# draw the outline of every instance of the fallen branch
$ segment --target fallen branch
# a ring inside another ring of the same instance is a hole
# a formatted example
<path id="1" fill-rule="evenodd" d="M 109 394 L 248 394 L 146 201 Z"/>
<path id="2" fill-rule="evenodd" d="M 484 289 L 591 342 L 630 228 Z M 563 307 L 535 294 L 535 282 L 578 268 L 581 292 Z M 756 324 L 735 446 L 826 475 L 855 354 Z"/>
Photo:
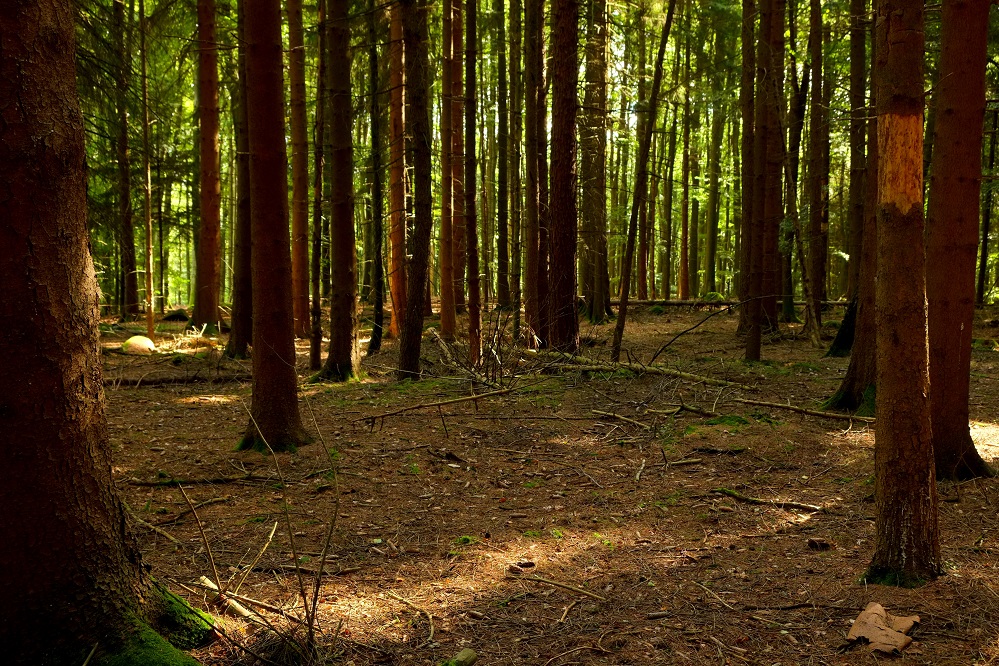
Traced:
<path id="1" fill-rule="evenodd" d="M 429 634 L 425 643 L 429 643 L 432 642 L 434 635 L 434 625 L 431 614 L 429 612 L 390 590 L 386 592 L 390 596 L 422 614 L 428 619 L 429 625 Z"/>
<path id="2" fill-rule="evenodd" d="M 135 478 L 131 478 L 126 482 L 131 485 L 147 487 L 165 487 L 185 485 L 200 485 L 211 484 L 209 485 L 232 483 L 243 481 L 273 481 L 274 477 L 249 474 L 243 476 L 231 477 L 220 477 L 200 479 L 179 479 L 173 478 L 156 481 L 145 481 Z"/>
<path id="3" fill-rule="evenodd" d="M 716 488 L 711 492 L 727 496 L 741 502 L 754 505 L 764 505 L 773 506 L 780 509 L 810 512 L 825 512 L 824 508 L 820 506 L 790 501 L 771 500 L 749 497 L 738 492 L 727 488 Z"/>
<path id="4" fill-rule="evenodd" d="M 809 409 L 785 404 L 739 398 L 733 400 L 740 403 L 773 408 L 782 409 L 804 414 L 839 420 L 855 421 L 859 421 L 867 423 L 874 423 L 876 418 Z"/>
<path id="5" fill-rule="evenodd" d="M 157 522 L 156 525 L 159 526 L 175 523 L 188 514 L 192 513 L 192 509 L 188 508 L 171 518 L 165 519 Z M 230 501 L 230 498 L 223 497 L 219 497 L 203 501 L 194 505 L 194 509 L 199 509 L 205 506 L 213 504 L 226 502 Z"/>
<path id="6" fill-rule="evenodd" d="M 625 422 L 639 427 L 646 430 L 651 429 L 651 426 L 625 416 L 614 413 L 597 410 L 591 410 L 592 413 L 599 415 L 618 419 Z"/>
<path id="7" fill-rule="evenodd" d="M 530 576 L 516 576 L 520 579 L 543 583 L 558 587 L 570 591 L 601 601 L 608 601 L 602 596 L 585 589 L 534 575 Z"/>
<path id="8" fill-rule="evenodd" d="M 516 390 L 521 387 L 512 387 L 508 388 L 484 393 L 441 401 L 430 403 L 422 403 L 375 415 L 358 418 L 354 421 L 365 421 L 373 425 L 376 421 L 407 412 L 420 409 L 440 407 L 459 403 L 463 402 L 474 401 L 484 398 L 507 394 Z"/>
<path id="9" fill-rule="evenodd" d="M 182 546 L 182 542 L 161 528 L 145 521 L 135 515 L 135 513 L 130 510 L 128 511 L 136 523 L 166 538 L 176 544 Z"/>
<path id="10" fill-rule="evenodd" d="M 641 374 L 651 374 L 674 377 L 711 385 L 739 388 L 745 390 L 753 390 L 751 386 L 728 381 L 658 366 L 624 362 L 618 363 L 598 363 L 590 359 L 559 354 L 548 353 L 544 356 L 550 356 L 577 371 L 590 372 L 615 372 L 621 370 L 627 370 Z"/>

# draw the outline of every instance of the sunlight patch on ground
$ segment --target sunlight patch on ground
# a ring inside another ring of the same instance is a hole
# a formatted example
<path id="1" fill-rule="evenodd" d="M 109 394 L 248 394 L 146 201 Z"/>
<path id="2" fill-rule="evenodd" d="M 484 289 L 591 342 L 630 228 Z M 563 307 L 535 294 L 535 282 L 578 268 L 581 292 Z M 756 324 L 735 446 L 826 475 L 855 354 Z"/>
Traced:
<path id="1" fill-rule="evenodd" d="M 999 458 L 999 424 L 986 422 L 973 421 L 971 424 L 971 436 L 981 456 L 986 459 L 995 459 Z"/>
<path id="2" fill-rule="evenodd" d="M 233 404 L 242 399 L 238 396 L 230 395 L 198 395 L 182 398 L 178 398 L 175 402 L 182 404 L 194 405 L 211 404 Z"/>

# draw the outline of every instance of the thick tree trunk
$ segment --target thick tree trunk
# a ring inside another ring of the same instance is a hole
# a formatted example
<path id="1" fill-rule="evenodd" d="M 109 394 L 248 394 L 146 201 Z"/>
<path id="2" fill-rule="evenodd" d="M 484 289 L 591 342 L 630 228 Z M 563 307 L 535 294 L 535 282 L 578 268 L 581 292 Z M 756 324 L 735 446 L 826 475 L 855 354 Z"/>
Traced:
<path id="1" fill-rule="evenodd" d="M 350 41 L 349 0 L 328 0 L 327 41 L 329 56 L 327 75 L 327 86 L 331 147 L 326 164 L 331 191 L 330 208 L 330 234 L 332 266 L 332 289 L 330 297 L 331 323 L 329 350 L 321 375 L 335 381 L 345 381 L 356 376 L 360 369 L 358 342 L 357 287 L 357 261 L 355 241 L 353 140 L 352 131 L 353 127 L 349 45 Z"/>
<path id="2" fill-rule="evenodd" d="M 740 86 L 739 99 L 742 130 L 740 149 L 741 157 L 740 183 L 742 200 L 740 226 L 738 236 L 740 240 L 735 277 L 738 300 L 744 303 L 749 297 L 749 289 L 754 203 L 753 171 L 755 166 L 754 147 L 755 143 L 754 134 L 755 59 L 754 20 L 756 5 L 754 0 L 742 0 L 741 45 L 742 64 L 740 71 Z M 740 316 L 738 328 L 740 332 L 748 331 L 748 307 L 742 306 L 739 310 Z"/>
<path id="3" fill-rule="evenodd" d="M 253 316 L 252 299 L 250 191 L 250 162 L 247 123 L 248 117 L 246 90 L 246 79 L 244 27 L 245 0 L 237 2 L 239 45 L 237 60 L 238 81 L 236 85 L 237 93 L 233 98 L 233 109 L 236 152 L 236 212 L 234 250 L 234 266 L 231 329 L 225 352 L 231 358 L 247 358 L 249 345 L 252 341 Z"/>
<path id="4" fill-rule="evenodd" d="M 305 58 L 302 0 L 287 0 L 289 46 L 288 63 L 290 86 L 290 103 L 292 154 L 291 160 L 292 176 L 291 224 L 292 230 L 292 297 L 295 334 L 300 338 L 308 338 L 310 330 L 309 301 L 309 272 L 308 247 L 309 235 L 308 212 L 308 143 L 306 123 Z"/>
<path id="5" fill-rule="evenodd" d="M 524 77 L 525 109 L 525 138 L 524 143 L 527 185 L 525 195 L 524 247 L 524 304 L 528 346 L 534 346 L 541 332 L 539 281 L 540 221 L 540 181 L 538 155 L 540 150 L 539 125 L 542 70 L 542 0 L 525 0 L 525 72 Z"/>
<path id="6" fill-rule="evenodd" d="M 607 140 L 607 9 L 605 0 L 588 0 L 587 7 L 586 77 L 582 117 L 580 123 L 579 151 L 583 156 L 580 167 L 582 205 L 580 211 L 582 230 L 582 253 L 580 259 L 584 277 L 582 286 L 587 316 L 592 324 L 607 321 L 604 309 L 606 272 L 607 182 L 606 144 Z"/>
<path id="7" fill-rule="evenodd" d="M 407 133 L 411 138 L 414 179 L 414 217 L 413 232 L 409 239 L 409 249 L 407 307 L 401 335 L 399 370 L 400 378 L 418 378 L 420 369 L 420 351 L 423 323 L 423 307 L 426 297 L 431 232 L 432 228 L 431 153 L 432 130 L 429 115 L 429 72 L 427 15 L 429 7 L 427 0 L 400 0 L 403 28 L 407 109 L 406 114 Z"/>
<path id="8" fill-rule="evenodd" d="M 548 305 L 549 335 L 548 343 L 551 348 L 571 353 L 577 350 L 579 343 L 578 312 L 576 297 L 577 200 L 576 183 L 576 123 L 578 68 L 577 62 L 579 9 L 578 0 L 555 0 L 552 11 L 553 29 L 552 39 L 554 52 L 559 56 L 552 61 L 552 125 L 550 239 L 550 272 Z"/>
<path id="9" fill-rule="evenodd" d="M 81 664 L 96 644 L 95 663 L 129 649 L 135 663 L 195 664 L 147 628 L 146 617 L 156 622 L 163 591 L 152 584 L 127 525 L 126 513 L 113 484 L 99 352 L 97 286 L 89 250 L 85 182 L 84 126 L 77 98 L 74 56 L 74 4 L 68 0 L 0 3 L 0 32 L 3 36 L 3 56 L 0 60 L 0 99 L 18 101 L 6 105 L 0 129 L 0 178 L 6 194 L 0 198 L 0 274 L 5 296 L 0 301 L 5 380 L 0 386 L 0 414 L 6 445 L 0 448 L 0 463 L 8 476 L 0 489 L 0 501 L 13 509 L 4 517 L 4 538 L 0 550 L 0 595 L 8 604 L 0 616 L 4 644 L 4 661 L 11 664 Z"/>
<path id="10" fill-rule="evenodd" d="M 965 479 L 994 474 L 975 449 L 969 430 L 969 384 L 975 297 L 975 275 L 982 158 L 982 135 L 986 98 L 985 70 L 987 58 L 989 3 L 970 0 L 944 0 L 941 21 L 940 79 L 936 91 L 936 104 L 939 110 L 933 139 L 934 167 L 930 181 L 926 227 L 926 281 L 929 334 L 932 437 L 938 479 Z"/>
<path id="11" fill-rule="evenodd" d="M 220 209 L 221 199 L 219 133 L 220 119 L 218 95 L 218 48 L 216 40 L 216 0 L 198 0 L 198 88 L 200 216 L 198 236 L 195 284 L 195 301 L 192 318 L 193 324 L 215 326 L 219 323 L 219 294 L 221 270 L 221 232 Z"/>
<path id="12" fill-rule="evenodd" d="M 867 576 L 872 581 L 914 585 L 941 574 L 935 473 L 931 434 L 925 300 L 922 160 L 923 120 L 923 3 L 919 0 L 877 0 L 877 59 L 876 74 L 879 164 L 876 310 L 878 347 L 875 456 L 876 536 L 875 550 Z"/>
<path id="13" fill-rule="evenodd" d="M 406 262 L 406 180 L 405 121 L 403 35 L 401 14 L 398 4 L 393 3 L 389 8 L 390 22 L 389 71 L 389 154 L 390 160 L 389 177 L 391 265 L 389 275 L 392 303 L 391 334 L 397 338 L 400 334 L 402 321 L 405 316 L 407 299 Z"/>
<path id="14" fill-rule="evenodd" d="M 287 187 L 287 162 L 285 138 L 280 0 L 259 0 L 245 16 L 248 123 L 250 158 L 250 178 L 254 316 L 253 337 L 253 391 L 250 423 L 239 447 L 267 451 L 291 450 L 310 441 L 302 425 L 297 396 L 297 375 L 291 302 L 291 268 Z"/>

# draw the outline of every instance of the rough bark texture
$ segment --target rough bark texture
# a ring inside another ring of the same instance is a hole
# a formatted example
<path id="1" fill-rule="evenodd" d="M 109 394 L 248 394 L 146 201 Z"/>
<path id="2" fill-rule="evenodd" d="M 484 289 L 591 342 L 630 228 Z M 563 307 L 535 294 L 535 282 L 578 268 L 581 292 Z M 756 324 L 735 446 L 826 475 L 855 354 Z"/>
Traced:
<path id="1" fill-rule="evenodd" d="M 520 338 L 521 328 L 522 284 L 522 232 L 523 210 L 521 156 L 522 158 L 523 118 L 522 108 L 524 84 L 521 70 L 522 54 L 522 5 L 520 0 L 511 0 L 509 13 L 510 27 L 510 100 L 511 124 L 509 157 L 510 161 L 510 180 L 512 256 L 510 282 L 513 313 L 513 336 L 515 340 Z"/>
<path id="2" fill-rule="evenodd" d="M 219 134 L 220 119 L 218 95 L 218 49 L 216 41 L 216 0 L 198 0 L 198 90 L 199 144 L 200 220 L 195 279 L 195 303 L 192 316 L 193 324 L 215 326 L 219 320 L 219 294 L 221 270 L 221 200 Z"/>
<path id="3" fill-rule="evenodd" d="M 153 614 L 159 594 L 143 568 L 138 547 L 126 528 L 125 510 L 114 489 L 99 357 L 97 287 L 87 241 L 83 125 L 77 98 L 74 60 L 74 7 L 70 1 L 41 0 L 0 3 L 0 32 L 4 57 L 0 59 L 0 99 L 4 108 L 0 132 L 0 226 L 0 275 L 5 291 L 0 303 L 5 381 L 0 387 L 0 420 L 6 441 L 0 449 L 0 463 L 9 476 L 0 489 L 0 500 L 13 509 L 4 519 L 4 538 L 0 550 L 0 596 L 8 602 L 0 614 L 5 664 L 80 664 L 97 643 L 95 663 L 130 650 L 135 654 L 140 635 L 162 651 L 160 660 L 145 652 L 135 663 L 195 663 L 164 643 L 144 625 L 144 617 Z"/>
<path id="4" fill-rule="evenodd" d="M 253 330 L 253 390 L 250 422 L 239 448 L 290 450 L 311 440 L 302 426 L 297 397 L 297 380 L 291 302 L 291 268 L 287 187 L 287 163 L 285 137 L 280 0 L 260 0 L 246 14 L 248 128 L 249 132 L 254 325 Z"/>
<path id="5" fill-rule="evenodd" d="M 330 298 L 331 318 L 330 340 L 328 354 L 321 375 L 335 381 L 345 381 L 356 376 L 361 369 L 358 344 L 357 283 L 358 276 L 355 235 L 353 175 L 353 127 L 349 45 L 350 41 L 349 12 L 349 0 L 332 0 L 328 2 L 327 43 L 329 54 L 327 85 L 331 148 L 326 164 L 331 193 L 330 206 L 330 228 L 332 283 Z"/>
<path id="6" fill-rule="evenodd" d="M 576 188 L 576 123 L 578 67 L 577 63 L 579 7 L 578 0 L 555 0 L 553 4 L 553 48 L 558 57 L 552 60 L 552 128 L 550 238 L 550 273 L 548 306 L 549 344 L 552 348 L 568 352 L 576 352 L 579 342 L 578 312 L 576 298 L 577 197 Z"/>
<path id="7" fill-rule="evenodd" d="M 325 74 L 327 64 L 326 33 L 326 0 L 319 0 L 317 15 L 319 36 L 318 41 L 320 57 L 316 73 L 316 108 L 313 135 L 313 201 L 311 234 L 310 283 L 311 298 L 310 319 L 311 323 L 309 365 L 311 371 L 320 370 L 322 363 L 322 347 L 321 266 L 323 217 L 323 174 L 325 170 L 326 105 Z"/>
<path id="8" fill-rule="evenodd" d="M 493 13 L 496 29 L 494 41 L 494 53 L 498 83 L 497 96 L 498 127 L 496 139 L 497 159 L 497 188 L 496 195 L 497 217 L 497 281 L 496 286 L 497 304 L 501 309 L 508 310 L 511 305 L 510 276 L 509 223 L 509 174 L 510 168 L 509 113 L 507 56 L 504 0 L 493 0 Z"/>
<path id="9" fill-rule="evenodd" d="M 540 110 L 539 97 L 541 93 L 542 61 L 542 0 L 525 0 L 524 40 L 525 44 L 525 70 L 524 79 L 525 113 L 524 146 L 526 169 L 526 179 L 524 233 L 524 292 L 523 296 L 528 345 L 533 346 L 541 332 L 539 281 L 540 221 L 540 180 L 538 158 L 540 140 L 538 134 Z"/>
<path id="10" fill-rule="evenodd" d="M 290 84 L 290 108 L 292 153 L 291 157 L 292 177 L 291 227 L 292 231 L 292 292 L 294 325 L 296 337 L 308 338 L 310 329 L 309 306 L 309 270 L 308 247 L 309 235 L 308 212 L 308 142 L 306 124 L 305 57 L 302 0 L 287 0 L 288 29 L 289 43 L 288 64 Z"/>
<path id="11" fill-rule="evenodd" d="M 938 478 L 964 479 L 993 474 L 976 450 L 969 429 L 969 384 L 975 297 L 975 275 L 982 158 L 982 133 L 986 97 L 985 68 L 987 57 L 989 3 L 969 0 L 944 0 L 942 17 L 940 77 L 936 93 L 937 118 L 933 140 L 934 167 L 930 178 L 926 242 L 926 282 L 929 326 L 931 403 L 933 446 Z"/>
<path id="12" fill-rule="evenodd" d="M 581 285 L 587 317 L 592 324 L 606 321 L 603 304 L 605 298 L 603 276 L 606 272 L 607 182 L 607 81 L 607 12 L 605 0 L 588 0 L 587 39 L 585 47 L 586 60 L 584 97 L 579 132 L 581 205 L 580 210 L 581 236 Z"/>
<path id="13" fill-rule="evenodd" d="M 451 110 L 452 128 L 452 157 L 451 166 L 453 179 L 451 241 L 455 311 L 460 314 L 465 312 L 466 225 L 465 189 L 475 187 L 474 182 L 466 184 L 464 170 L 465 137 L 463 130 L 465 103 L 464 77 L 463 72 L 464 26 L 463 22 L 464 10 L 463 0 L 452 0 L 453 5 L 452 28 L 452 56 L 451 60 L 452 80 Z"/>
<path id="14" fill-rule="evenodd" d="M 923 3 L 918 0 L 877 0 L 877 58 L 876 69 L 879 168 L 876 309 L 878 355 L 875 452 L 876 542 L 868 579 L 911 586 L 941 574 L 935 473 L 931 437 L 925 297 L 923 226 Z"/>
<path id="15" fill-rule="evenodd" d="M 246 96 L 245 43 L 242 38 L 244 27 L 245 0 L 239 0 L 238 5 L 238 31 L 241 38 L 238 53 L 238 72 L 237 93 L 233 100 L 236 155 L 236 219 L 234 232 L 232 306 L 231 328 L 225 351 L 226 355 L 235 358 L 246 358 L 252 339 L 252 295 L 250 205 L 248 122 Z"/>
<path id="16" fill-rule="evenodd" d="M 426 297 L 431 231 L 432 227 L 431 158 L 432 131 L 429 115 L 428 5 L 426 0 L 400 0 L 405 53 L 406 97 L 408 104 L 406 112 L 407 133 L 411 138 L 414 181 L 414 217 L 413 232 L 409 240 L 409 249 L 407 306 L 400 344 L 399 378 L 418 378 L 419 374 L 423 321 L 423 307 Z"/>
<path id="17" fill-rule="evenodd" d="M 380 85 L 378 47 L 379 43 L 377 24 L 378 14 L 375 0 L 369 0 L 367 21 L 368 33 L 369 69 L 368 83 L 371 149 L 372 251 L 372 281 L 373 327 L 366 353 L 369 357 L 380 350 L 383 335 L 385 283 L 382 251 L 384 235 L 382 115 L 380 100 Z"/>
<path id="18" fill-rule="evenodd" d="M 741 157 L 740 185 L 741 189 L 741 216 L 739 234 L 739 250 L 737 256 L 737 268 L 735 277 L 738 300 L 744 303 L 749 297 L 749 279 L 751 256 L 751 244 L 753 212 L 753 171 L 755 163 L 754 152 L 754 132 L 755 120 L 754 116 L 755 64 L 754 35 L 755 31 L 754 18 L 756 7 L 754 0 L 742 0 L 741 44 L 742 58 L 739 99 L 742 130 L 740 149 Z M 742 332 L 748 329 L 748 307 L 741 307 L 738 330 Z"/>
<path id="19" fill-rule="evenodd" d="M 390 331 L 393 336 L 400 336 L 401 322 L 405 315 L 407 299 L 406 260 L 406 180 L 404 68 L 403 31 L 400 7 L 393 3 L 389 9 L 390 17 L 389 78 L 389 141 L 390 161 L 389 176 L 391 265 L 389 275 L 392 309 Z"/>

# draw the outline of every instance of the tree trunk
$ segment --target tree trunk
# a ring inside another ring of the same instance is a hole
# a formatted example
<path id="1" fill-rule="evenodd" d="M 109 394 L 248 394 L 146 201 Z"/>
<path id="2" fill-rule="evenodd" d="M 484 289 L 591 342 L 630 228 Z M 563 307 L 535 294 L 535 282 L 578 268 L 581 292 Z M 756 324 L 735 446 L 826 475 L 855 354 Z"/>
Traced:
<path id="1" fill-rule="evenodd" d="M 494 56 L 496 60 L 496 73 L 498 81 L 497 99 L 498 105 L 498 131 L 496 139 L 497 154 L 497 191 L 496 195 L 497 215 L 497 279 L 496 288 L 497 304 L 501 309 L 508 310 L 511 306 L 510 280 L 509 217 L 509 171 L 510 163 L 508 79 L 504 0 L 493 0 L 493 16 L 496 27 L 496 34 L 494 40 Z"/>
<path id="2" fill-rule="evenodd" d="M 195 283 L 195 301 L 192 318 L 193 324 L 214 327 L 219 323 L 219 294 L 221 267 L 220 247 L 221 239 L 220 207 L 221 201 L 219 137 L 220 120 L 218 94 L 218 49 L 216 37 L 216 0 L 198 0 L 198 84 L 200 223 L 198 234 Z"/>
<path id="3" fill-rule="evenodd" d="M 118 218 L 119 228 L 118 245 L 121 257 L 120 274 L 122 278 L 119 306 L 122 319 L 134 319 L 138 314 L 138 299 L 137 266 L 135 247 L 133 209 L 131 197 L 131 170 L 128 125 L 128 102 L 131 62 L 127 36 L 130 32 L 130 26 L 125 26 L 124 2 L 114 2 L 113 17 L 116 45 L 116 99 L 117 133 L 116 140 L 118 179 Z"/>
<path id="4" fill-rule="evenodd" d="M 875 551 L 866 578 L 871 581 L 905 585 L 917 585 L 941 573 L 933 451 L 931 436 L 925 302 L 922 160 L 923 108 L 923 3 L 919 0 L 877 0 L 877 61 L 876 70 L 879 164 L 876 309 L 878 347 L 875 456 L 876 536 Z"/>
<path id="5" fill-rule="evenodd" d="M 969 430 L 969 387 L 975 295 L 975 275 L 982 160 L 982 132 L 986 100 L 985 70 L 987 58 L 989 3 L 966 0 L 945 0 L 942 8 L 940 74 L 935 101 L 939 111 L 933 139 L 934 168 L 930 177 L 926 243 L 926 289 L 929 332 L 932 439 L 937 478 L 961 480 L 994 474 L 975 449 Z"/>
<path id="6" fill-rule="evenodd" d="M 525 69 L 524 78 L 525 100 L 525 138 L 524 143 L 527 185 L 525 194 L 524 261 L 524 303 L 528 345 L 533 347 L 541 331 L 539 281 L 540 189 L 538 155 L 541 148 L 538 134 L 540 110 L 539 103 L 542 81 L 542 0 L 525 0 Z"/>
<path id="7" fill-rule="evenodd" d="M 988 188 L 982 207 L 982 228 L 976 298 L 976 305 L 980 306 L 984 304 L 985 296 L 985 285 L 987 281 L 989 241 L 991 226 L 993 195 L 994 188 Z M 993 174 L 995 165 L 997 138 L 999 138 L 999 109 L 993 110 L 988 152 L 988 169 L 989 175 Z"/>
<path id="8" fill-rule="evenodd" d="M 739 250 L 737 255 L 736 288 L 739 301 L 745 303 L 749 297 L 749 286 L 754 203 L 753 171 L 755 166 L 754 147 L 755 143 L 754 134 L 755 119 L 754 113 L 756 53 L 754 47 L 754 16 L 757 8 L 754 0 L 742 0 L 741 44 L 742 64 L 740 71 L 740 87 L 739 98 L 742 133 L 740 148 L 741 154 L 740 182 L 742 199 L 739 238 Z M 748 307 L 739 307 L 740 318 L 738 328 L 739 333 L 748 331 Z"/>
<path id="9" fill-rule="evenodd" d="M 550 272 L 548 305 L 550 326 L 548 343 L 551 348 L 570 353 L 575 352 L 579 344 L 578 311 L 576 297 L 577 196 L 576 191 L 576 123 L 578 68 L 577 62 L 579 9 L 578 0 L 555 0 L 552 9 L 553 32 L 552 37 L 553 48 L 558 57 L 552 60 L 552 122 L 550 240 Z"/>
<path id="10" fill-rule="evenodd" d="M 829 133 L 828 114 L 824 100 L 824 88 L 827 84 L 823 64 L 822 12 L 820 0 L 810 0 L 810 43 L 812 78 L 811 111 L 809 134 L 809 217 L 808 250 L 810 293 L 811 305 L 806 309 L 808 325 L 817 337 L 817 331 L 821 330 L 821 309 L 825 294 L 826 264 L 827 260 L 829 203 L 828 190 L 828 155 Z"/>
<path id="11" fill-rule="evenodd" d="M 665 21 L 660 38 L 648 108 L 648 119 L 644 127 L 645 131 L 640 140 L 639 154 L 636 163 L 636 179 L 628 230 L 622 276 L 622 284 L 619 309 L 612 343 L 611 356 L 613 363 L 619 360 L 627 314 L 630 276 L 634 253 L 639 211 L 647 197 L 648 175 L 648 162 L 655 119 L 658 117 L 658 101 L 663 75 L 663 63 L 676 5 L 676 0 L 670 0 Z"/>
<path id="12" fill-rule="evenodd" d="M 406 113 L 407 135 L 411 137 L 412 159 L 414 178 L 414 217 L 413 232 L 409 239 L 409 253 L 411 257 L 407 267 L 407 306 L 400 343 L 399 378 L 418 378 L 420 370 L 420 350 L 423 328 L 423 307 L 426 297 L 431 230 L 432 226 L 431 155 L 432 130 L 429 115 L 429 72 L 427 16 L 429 7 L 428 0 L 400 0 L 405 54 L 405 72 L 407 108 Z"/>
<path id="13" fill-rule="evenodd" d="M 142 137 L 143 155 L 143 184 L 145 235 L 145 301 L 147 332 L 147 337 L 154 340 L 153 279 L 153 237 L 151 191 L 152 190 L 150 160 L 148 71 L 148 55 L 146 43 L 147 26 L 144 0 L 139 0 L 140 20 L 140 48 L 142 91 L 142 115 L 143 133 Z"/>
<path id="14" fill-rule="evenodd" d="M 316 106 L 313 136 L 313 202 L 311 235 L 310 282 L 311 297 L 310 318 L 311 324 L 309 365 L 311 371 L 320 370 L 322 363 L 322 352 L 321 265 L 323 218 L 323 179 L 327 131 L 326 112 L 327 105 L 325 84 L 328 53 L 326 46 L 326 0 L 319 0 L 317 13 L 318 23 L 318 64 L 316 78 Z"/>
<path id="15" fill-rule="evenodd" d="M 237 93 L 233 99 L 233 109 L 236 152 L 236 224 L 234 246 L 234 266 L 231 329 L 225 352 L 231 358 L 248 358 L 248 348 L 252 341 L 253 317 L 252 298 L 250 187 L 250 162 L 247 123 L 248 113 L 246 90 L 246 51 L 244 33 L 245 0 L 239 0 L 237 4 L 239 45 L 237 59 L 238 81 L 236 85 Z"/>
<path id="16" fill-rule="evenodd" d="M 405 121 L 403 37 L 402 19 L 398 4 L 393 3 L 388 10 L 390 17 L 389 76 L 389 145 L 390 157 L 389 180 L 391 265 L 389 277 L 392 302 L 391 335 L 399 337 L 407 306 L 406 233 L 406 180 Z"/>
<path id="17" fill-rule="evenodd" d="M 690 142 L 691 122 L 690 97 L 691 92 L 690 87 L 690 35 L 687 29 L 684 42 L 684 79 L 685 83 L 683 96 L 681 189 L 681 225 L 679 267 L 677 279 L 677 299 L 685 300 L 690 297 L 689 259 L 690 253 L 690 167 L 691 161 Z"/>
<path id="18" fill-rule="evenodd" d="M 442 30 L 441 83 L 442 91 L 440 127 L 441 171 L 441 215 L 439 244 L 440 306 L 441 336 L 446 341 L 454 340 L 456 332 L 456 314 L 454 252 L 453 246 L 454 238 L 453 226 L 455 222 L 453 213 L 455 174 L 453 164 L 455 122 L 453 118 L 453 61 L 456 56 L 454 52 L 454 0 L 445 0 L 443 9 Z"/>
<path id="19" fill-rule="evenodd" d="M 521 332 L 522 276 L 522 244 L 523 197 L 521 162 L 522 154 L 523 120 L 522 106 L 523 96 L 523 78 L 521 70 L 522 54 L 522 7 L 521 0 L 511 0 L 509 13 L 510 27 L 510 97 L 511 125 L 509 158 L 510 162 L 510 181 L 512 254 L 510 283 L 513 313 L 513 339 L 519 341 Z"/>
<path id="20" fill-rule="evenodd" d="M 464 108 L 465 154 L 464 158 L 465 206 L 465 232 L 468 286 L 469 358 L 471 364 L 477 367 L 481 358 L 481 316 L 476 191 L 476 115 L 477 111 L 476 82 L 476 60 L 479 56 L 477 36 L 477 0 L 467 0 L 466 13 L 466 45 L 464 54 L 465 74 Z"/>
<path id="21" fill-rule="evenodd" d="M 285 134 L 280 0 L 259 0 L 245 15 L 248 124 L 250 159 L 250 180 L 254 315 L 253 338 L 253 388 L 251 420 L 238 448 L 265 451 L 291 450 L 310 441 L 301 423 L 297 394 L 297 381 L 293 323 L 290 299 L 291 277 Z"/>
<path id="22" fill-rule="evenodd" d="M 309 301 L 309 272 L 308 247 L 309 235 L 308 212 L 308 142 L 306 125 L 305 54 L 302 12 L 302 0 L 287 0 L 289 47 L 288 62 L 290 85 L 291 136 L 292 146 L 292 200 L 291 211 L 292 243 L 292 297 L 295 335 L 300 338 L 308 338 L 310 330 Z"/>
<path id="23" fill-rule="evenodd" d="M 452 151 L 451 166 L 453 179 L 451 241 L 453 273 L 452 278 L 454 293 L 455 312 L 460 314 L 465 312 L 466 225 L 465 194 L 466 189 L 475 189 L 475 182 L 465 182 L 465 156 L 463 123 L 465 106 L 464 98 L 465 94 L 463 71 L 463 19 L 464 13 L 463 0 L 452 0 L 453 5 L 452 28 L 452 55 L 451 62 L 452 80 L 451 97 Z M 467 214 L 474 215 L 475 211 L 467 211 Z"/>
<path id="24" fill-rule="evenodd" d="M 6 446 L 0 447 L 0 463 L 9 476 L 0 488 L 0 501 L 16 509 L 5 515 L 0 594 L 10 605 L 3 613 L 4 661 L 13 664 L 80 664 L 96 644 L 95 662 L 114 658 L 128 651 L 134 663 L 197 664 L 150 631 L 146 620 L 156 623 L 165 591 L 152 585 L 111 477 L 111 452 L 105 415 L 99 348 L 97 286 L 89 250 L 83 121 L 78 103 L 74 59 L 75 5 L 70 1 L 0 2 L 0 27 L 4 52 L 0 64 L 0 99 L 18 101 L 6 106 L 0 129 L 0 178 L 6 194 L 0 198 L 0 277 L 5 291 L 0 303 L 0 324 L 4 333 L 4 381 L 0 386 L 0 401 Z M 201 620 L 200 636 L 208 629 Z"/>
<path id="25" fill-rule="evenodd" d="M 330 234 L 332 267 L 331 324 L 329 350 L 321 375 L 335 381 L 345 381 L 356 376 L 360 370 L 360 360 L 358 347 L 357 282 L 357 259 L 355 246 L 353 136 L 352 98 L 350 77 L 351 63 L 349 48 L 350 39 L 349 0 L 330 0 L 328 4 L 327 41 L 329 56 L 327 75 L 327 106 L 329 113 L 331 148 L 326 165 L 331 190 L 330 209 Z"/>
<path id="26" fill-rule="evenodd" d="M 384 313 L 384 274 L 382 258 L 383 236 L 383 186 L 381 110 L 379 103 L 379 82 L 378 35 L 376 19 L 377 8 L 374 0 L 369 0 L 367 21 L 368 25 L 369 57 L 369 103 L 371 143 L 372 201 L 372 233 L 373 239 L 372 266 L 373 327 L 366 353 L 369 357 L 379 351 L 383 335 Z"/>
<path id="27" fill-rule="evenodd" d="M 586 77 L 582 116 L 580 123 L 579 151 L 583 156 L 580 167 L 582 205 L 580 211 L 582 230 L 582 256 L 580 260 L 585 278 L 582 285 L 587 317 L 591 323 L 601 323 L 607 320 L 604 310 L 606 263 L 607 193 L 607 145 L 607 9 L 605 0 L 588 0 L 587 7 Z"/>

